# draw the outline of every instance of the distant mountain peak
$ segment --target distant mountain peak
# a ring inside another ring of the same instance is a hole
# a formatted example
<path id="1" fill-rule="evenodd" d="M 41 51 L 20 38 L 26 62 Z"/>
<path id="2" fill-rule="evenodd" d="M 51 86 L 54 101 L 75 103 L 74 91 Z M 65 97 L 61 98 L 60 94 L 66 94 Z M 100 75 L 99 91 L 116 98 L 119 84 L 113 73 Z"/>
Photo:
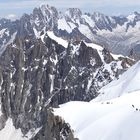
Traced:
<path id="1" fill-rule="evenodd" d="M 78 18 L 81 17 L 82 13 L 82 11 L 80 9 L 76 8 L 71 8 L 67 9 L 67 11 L 65 13 L 66 15 L 70 17 L 76 19 L 74 18 Z"/>

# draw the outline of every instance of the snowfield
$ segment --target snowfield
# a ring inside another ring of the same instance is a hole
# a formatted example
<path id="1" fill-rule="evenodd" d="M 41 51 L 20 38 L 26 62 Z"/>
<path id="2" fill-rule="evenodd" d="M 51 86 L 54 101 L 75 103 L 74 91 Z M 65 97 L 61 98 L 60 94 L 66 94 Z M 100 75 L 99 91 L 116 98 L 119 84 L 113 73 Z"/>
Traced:
<path id="1" fill-rule="evenodd" d="M 57 42 L 59 44 L 65 47 L 66 49 L 68 46 L 68 41 L 65 40 L 59 37 L 55 36 L 53 32 L 51 31 L 47 31 L 47 35 L 53 40 Z"/>
<path id="2" fill-rule="evenodd" d="M 75 137 L 79 138 L 81 140 L 139 140 L 140 138 L 140 90 L 139 86 L 140 82 L 140 62 L 138 62 L 120 77 L 121 78 L 115 81 L 114 81 L 106 86 L 102 89 L 101 90 L 101 94 L 95 99 L 90 102 L 70 102 L 62 105 L 61 104 L 59 109 L 54 109 L 54 113 L 57 115 L 62 116 L 65 120 L 65 121 L 69 123 L 74 131 Z"/>

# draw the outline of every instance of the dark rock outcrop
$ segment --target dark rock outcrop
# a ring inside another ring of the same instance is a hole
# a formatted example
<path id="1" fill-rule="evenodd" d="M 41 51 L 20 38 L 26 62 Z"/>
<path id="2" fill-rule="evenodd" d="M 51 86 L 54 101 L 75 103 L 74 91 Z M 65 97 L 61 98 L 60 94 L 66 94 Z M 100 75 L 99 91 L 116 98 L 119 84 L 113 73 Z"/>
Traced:
<path id="1" fill-rule="evenodd" d="M 48 113 L 47 119 L 44 125 L 40 130 L 38 134 L 31 139 L 32 140 L 55 140 L 53 139 L 60 140 L 79 140 L 76 138 L 74 138 L 73 132 L 69 124 L 66 123 L 62 118 L 58 116 L 54 116 L 53 111 L 51 108 L 47 110 L 47 115 Z"/>

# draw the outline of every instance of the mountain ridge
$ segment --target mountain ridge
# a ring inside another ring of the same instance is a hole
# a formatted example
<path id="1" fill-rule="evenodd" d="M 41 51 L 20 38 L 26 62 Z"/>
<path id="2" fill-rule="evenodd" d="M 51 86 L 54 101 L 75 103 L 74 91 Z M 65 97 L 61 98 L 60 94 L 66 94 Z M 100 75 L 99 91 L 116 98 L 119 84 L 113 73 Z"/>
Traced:
<path id="1" fill-rule="evenodd" d="M 70 40 L 74 40 L 78 39 L 81 40 L 85 40 L 89 42 L 94 42 L 106 47 L 112 52 L 115 53 L 130 56 L 133 58 L 139 59 L 139 40 L 138 35 L 139 37 L 140 19 L 140 14 L 136 12 L 134 12 L 134 14 L 124 17 L 120 16 L 107 16 L 103 14 L 96 12 L 92 14 L 86 13 L 83 14 L 81 10 L 77 8 L 70 8 L 65 12 L 61 13 L 54 7 L 52 7 L 48 5 L 43 5 L 38 8 L 35 8 L 31 14 L 24 14 L 19 20 L 13 21 L 13 22 L 9 20 L 3 19 L 0 20 L 0 31 L 1 35 L 0 40 L 0 45 L 4 45 L 9 41 L 12 36 L 12 34 L 18 31 L 17 34 L 18 37 L 23 37 L 23 38 L 29 35 L 33 37 L 34 38 L 36 38 L 36 33 L 40 34 L 41 33 L 45 30 L 53 30 L 56 36 L 66 38 L 64 39 Z"/>

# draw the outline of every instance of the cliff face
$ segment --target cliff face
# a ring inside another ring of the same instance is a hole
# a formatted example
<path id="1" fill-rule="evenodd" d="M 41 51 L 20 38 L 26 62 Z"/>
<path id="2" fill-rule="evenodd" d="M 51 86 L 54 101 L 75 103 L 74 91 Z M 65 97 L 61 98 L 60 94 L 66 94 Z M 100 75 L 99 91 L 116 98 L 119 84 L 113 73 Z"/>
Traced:
<path id="1" fill-rule="evenodd" d="M 53 139 L 60 140 L 79 140 L 76 138 L 74 138 L 73 131 L 69 124 L 65 122 L 62 118 L 58 116 L 54 116 L 53 111 L 51 108 L 47 110 L 47 115 L 48 113 L 47 120 L 40 131 L 36 134 L 38 135 L 34 135 L 36 136 L 31 139 L 32 140 L 55 140 Z"/>
<path id="2" fill-rule="evenodd" d="M 72 140 L 74 139 L 72 130 L 62 119 L 57 116 L 53 116 L 53 113 L 47 109 L 51 106 L 55 107 L 63 103 L 67 102 L 71 100 L 77 100 L 88 101 L 94 98 L 98 95 L 98 90 L 102 87 L 110 82 L 114 79 L 118 77 L 121 73 L 127 69 L 127 67 L 133 64 L 133 62 L 131 59 L 120 57 L 114 58 L 112 54 L 108 50 L 104 49 L 99 46 L 95 44 L 88 44 L 83 41 L 78 41 L 70 43 L 66 46 L 61 45 L 56 41 L 49 36 L 50 35 L 45 34 L 43 39 L 34 39 L 29 36 L 25 38 L 16 38 L 12 43 L 7 46 L 5 50 L 0 57 L 0 99 L 1 103 L 0 130 L 4 127 L 7 119 L 11 118 L 16 129 L 20 128 L 23 134 L 23 137 L 28 138 L 27 133 L 31 132 L 32 136 L 31 140 L 55 140 L 53 139 L 62 140 L 66 139 L 68 140 Z M 40 131 L 36 132 L 37 128 Z"/>

